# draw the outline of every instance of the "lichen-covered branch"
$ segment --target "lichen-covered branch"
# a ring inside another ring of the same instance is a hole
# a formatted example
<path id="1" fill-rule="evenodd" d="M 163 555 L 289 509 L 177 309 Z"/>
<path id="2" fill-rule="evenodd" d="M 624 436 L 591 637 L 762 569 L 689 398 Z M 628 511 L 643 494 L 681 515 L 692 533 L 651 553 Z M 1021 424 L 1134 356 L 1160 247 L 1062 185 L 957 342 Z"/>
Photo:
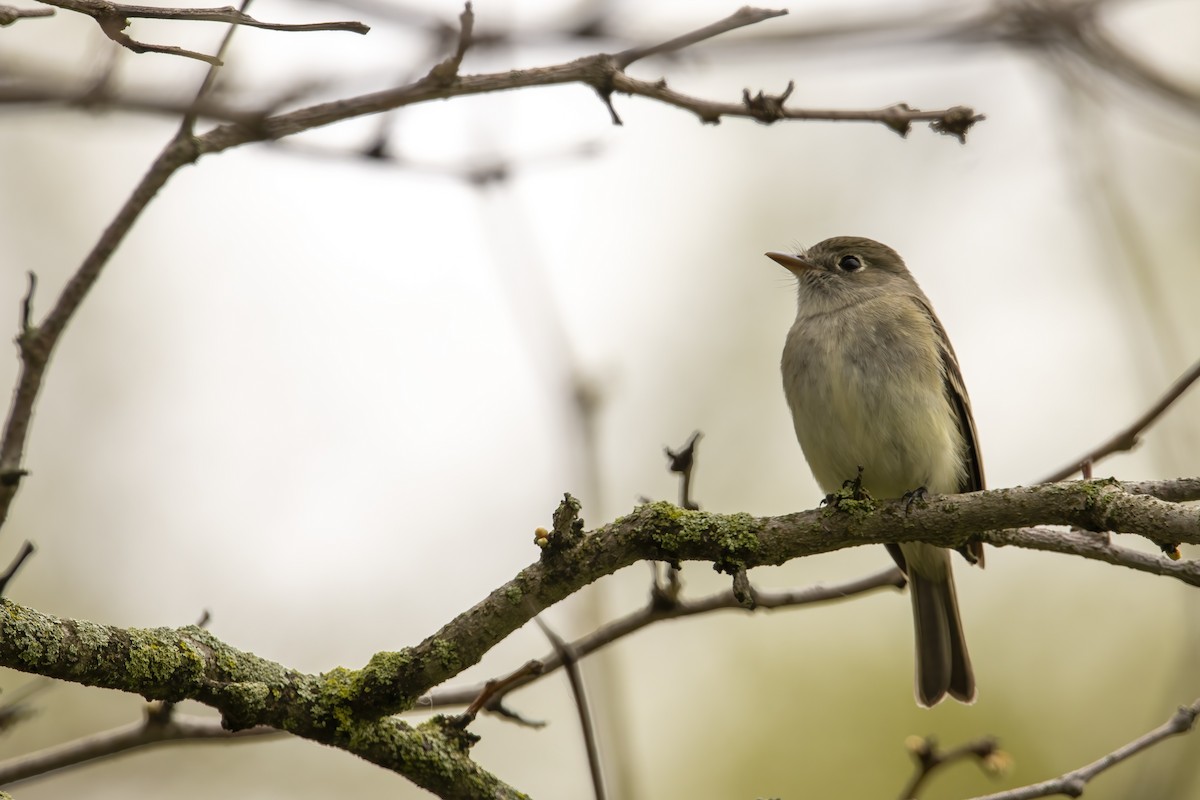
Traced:
<path id="1" fill-rule="evenodd" d="M 121 690 L 167 701 L 194 699 L 220 710 L 225 726 L 236 731 L 262 724 L 344 750 L 398 773 L 443 798 L 518 798 L 525 797 L 470 760 L 467 753 L 476 738 L 439 716 L 415 727 L 395 718 L 371 719 L 352 715 L 348 702 L 362 689 L 357 673 L 341 669 L 320 675 L 306 675 L 229 646 L 195 625 L 181 628 L 127 629 L 55 617 L 0 599 L 0 662 L 11 668 L 88 685 Z"/>
<path id="2" fill-rule="evenodd" d="M 627 516 L 585 533 L 575 500 L 568 497 L 555 515 L 554 530 L 544 533 L 541 558 L 414 648 L 376 654 L 362 670 L 336 669 L 321 675 L 305 675 L 226 645 L 201 628 L 138 630 L 56 618 L 0 600 L 0 665 L 32 673 L 169 700 L 196 699 L 218 709 L 230 729 L 267 725 L 352 751 L 379 763 L 406 766 L 408 756 L 366 755 L 361 746 L 383 735 L 393 748 L 408 743 L 407 736 L 434 736 L 439 728 L 377 727 L 373 721 L 411 708 L 421 695 L 462 671 L 538 613 L 589 584 L 639 560 L 706 561 L 727 572 L 860 545 L 920 540 L 952 548 L 973 540 L 1057 551 L 1164 574 L 1200 586 L 1195 562 L 1180 564 L 1111 546 L 1100 537 L 1031 530 L 1020 526 L 1056 524 L 1140 534 L 1160 544 L 1200 543 L 1200 507 L 1178 505 L 1138 491 L 1151 490 L 1182 499 L 1200 499 L 1200 477 L 1156 484 L 1123 484 L 1113 481 L 1085 481 L 930 498 L 907 509 L 904 501 L 843 503 L 839 506 L 768 518 L 687 511 L 662 502 L 639 507 Z"/>
<path id="3" fill-rule="evenodd" d="M 560 532 L 565 526 L 555 525 L 540 560 L 417 646 L 399 653 L 378 653 L 363 671 L 363 680 L 371 688 L 358 695 L 356 713 L 379 716 L 403 711 L 420 695 L 478 661 L 491 648 L 538 613 L 601 577 L 642 559 L 666 561 L 702 560 L 722 571 L 781 564 L 791 559 L 860 545 L 917 540 L 954 548 L 978 537 L 995 544 L 1021 544 L 1023 533 L 1004 529 L 1043 524 L 1071 525 L 1091 530 L 1138 533 L 1161 545 L 1200 543 L 1200 508 L 1178 505 L 1134 490 L 1159 488 L 1190 499 L 1200 499 L 1200 477 L 1147 486 L 1100 480 L 994 490 L 964 495 L 934 497 L 908 508 L 903 500 L 868 504 L 843 502 L 838 510 L 820 509 L 772 518 L 757 518 L 744 514 L 725 515 L 683 510 L 665 503 L 650 504 L 588 534 Z M 1114 563 L 1108 553 L 1082 548 L 1072 537 L 1063 544 L 1063 551 Z M 1200 574 L 1194 568 L 1184 575 L 1200 583 Z M 1040 550 L 1054 547 L 1040 540 Z"/>

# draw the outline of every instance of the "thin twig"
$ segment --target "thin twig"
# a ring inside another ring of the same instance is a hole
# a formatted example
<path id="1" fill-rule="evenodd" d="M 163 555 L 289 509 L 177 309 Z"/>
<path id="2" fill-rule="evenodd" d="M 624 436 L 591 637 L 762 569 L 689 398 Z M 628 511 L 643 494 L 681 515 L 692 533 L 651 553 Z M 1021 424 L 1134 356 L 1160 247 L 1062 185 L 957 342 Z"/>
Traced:
<path id="1" fill-rule="evenodd" d="M 124 32 L 133 18 L 145 18 L 169 20 L 219 22 L 279 31 L 299 32 L 304 31 L 347 31 L 362 34 L 369 32 L 369 27 L 359 22 L 341 22 L 294 24 L 265 23 L 254 19 L 231 6 L 201 9 L 169 8 L 121 4 L 104 0 L 40 0 L 44 3 L 92 17 L 97 22 L 104 34 L 118 44 L 136 53 L 152 52 L 186 57 L 219 66 L 222 62 L 216 57 L 179 47 L 167 45 L 155 45 L 137 41 Z"/>
<path id="2" fill-rule="evenodd" d="M 582 658 L 620 639 L 657 622 L 693 616 L 721 610 L 745 610 L 731 589 L 698 600 L 678 600 L 668 606 L 652 601 L 647 607 L 614 621 L 572 642 L 570 646 L 573 653 Z M 756 592 L 757 608 L 765 610 L 780 609 L 819 604 L 846 599 L 884 589 L 899 589 L 905 586 L 904 576 L 896 567 L 891 568 L 853 580 L 828 586 L 817 585 L 793 590 Z M 417 707 L 422 709 L 469 704 L 484 689 L 483 684 L 473 686 L 438 688 L 426 695 Z M 557 652 L 540 659 L 543 669 L 541 675 L 525 677 L 506 686 L 494 696 L 498 698 L 564 666 Z"/>
<path id="3" fill-rule="evenodd" d="M 1200 560 L 1177 560 L 1165 559 L 1156 554 L 1114 545 L 1108 536 L 1085 531 L 1064 531 L 1045 528 L 1020 528 L 989 532 L 983 536 L 983 541 L 995 547 L 1012 546 L 1028 549 L 1078 556 L 1155 575 L 1173 578 L 1188 585 L 1200 587 Z"/>
<path id="4" fill-rule="evenodd" d="M 270 23 L 257 20 L 231 6 L 208 8 L 169 8 L 123 4 L 100 0 L 38 0 L 44 3 L 90 16 L 119 16 L 125 18 L 143 18 L 180 21 L 201 21 L 223 23 L 285 32 L 341 31 L 365 34 L 371 30 L 369 26 L 357 21 L 344 21 L 296 24 Z"/>
<path id="5" fill-rule="evenodd" d="M 177 137 L 190 137 L 194 135 L 194 129 L 200 103 L 210 94 L 214 85 L 225 55 L 231 43 L 234 33 L 239 26 L 232 23 L 225 32 L 217 51 L 193 100 L 192 106 L 183 116 Z M 253 0 L 242 0 L 238 13 L 243 15 Z"/>
<path id="6" fill-rule="evenodd" d="M 668 468 L 671 472 L 681 475 L 680 488 L 680 507 L 691 510 L 698 510 L 700 507 L 691 496 L 691 484 L 692 474 L 695 463 L 695 449 L 702 435 L 700 431 L 695 431 L 679 451 L 675 451 L 668 447 L 664 447 L 664 452 L 669 461 Z"/>
<path id="7" fill-rule="evenodd" d="M 913 774 L 899 795 L 897 800 L 915 800 L 920 789 L 934 772 L 944 766 L 971 758 L 977 760 L 983 769 L 993 774 L 999 773 L 1005 770 L 1009 761 L 1008 755 L 1000 751 L 996 740 L 990 736 L 944 751 L 939 749 L 934 739 L 930 737 L 911 737 L 906 744 L 916 764 Z"/>
<path id="8" fill-rule="evenodd" d="M 37 8 L 31 9 L 24 9 L 6 5 L 0 5 L 0 27 L 8 26 L 20 19 L 29 18 L 49 17 L 57 13 L 52 9 Z"/>
<path id="9" fill-rule="evenodd" d="M 972 800 L 1029 800 L 1057 795 L 1078 797 L 1083 794 L 1088 783 L 1102 773 L 1133 756 L 1171 737 L 1191 730 L 1200 711 L 1200 699 L 1190 705 L 1180 707 L 1167 722 L 1142 736 L 1085 766 L 1047 781 L 975 798 Z"/>
<path id="10" fill-rule="evenodd" d="M 25 561 L 35 550 L 34 545 L 26 539 L 19 551 L 3 574 L 0 574 L 0 598 L 4 595 L 7 585 L 19 570 Z"/>
<path id="11" fill-rule="evenodd" d="M 45 678 L 36 678 L 31 680 L 14 690 L 6 691 L 0 704 L 0 733 L 6 733 L 17 724 L 33 716 L 36 712 L 29 702 L 30 698 L 48 689 L 55 684 L 50 680 Z"/>
<path id="12" fill-rule="evenodd" d="M 550 642 L 556 654 L 562 662 L 568 677 L 580 722 L 589 764 L 594 796 L 598 800 L 605 800 L 606 796 L 601 760 L 594 726 L 582 676 L 579 668 L 577 655 L 566 642 L 553 631 L 539 616 L 535 616 L 534 621 Z"/>
<path id="13" fill-rule="evenodd" d="M 655 55 L 681 50 L 697 43 L 730 31 L 769 19 L 786 15 L 788 10 L 761 9 L 745 6 L 726 18 L 688 33 L 655 45 L 631 47 L 612 56 L 615 62 L 622 70 L 636 61 Z"/>
<path id="14" fill-rule="evenodd" d="M 1039 483 L 1054 483 L 1065 479 L 1080 471 L 1087 464 L 1092 464 L 1109 455 L 1132 450 L 1139 442 L 1140 436 L 1170 408 L 1200 377 L 1200 360 L 1191 365 L 1164 393 L 1152 406 L 1129 426 L 1067 466 L 1042 479 Z"/>
<path id="15" fill-rule="evenodd" d="M 540 675 L 545 670 L 542 662 L 535 660 L 530 660 L 506 677 L 487 681 L 477 697 L 453 723 L 458 727 L 463 728 L 475 720 L 480 710 L 487 708 L 491 710 L 494 704 L 499 707 L 499 697 L 508 687 L 527 677 Z M 528 723 L 522 717 L 521 721 Z"/>
<path id="16" fill-rule="evenodd" d="M 472 42 L 472 35 L 475 19 L 471 2 L 466 2 L 464 9 L 460 16 L 460 28 L 454 53 L 431 70 L 427 77 L 440 84 L 449 84 L 456 78 L 463 59 Z"/>
<path id="17" fill-rule="evenodd" d="M 175 715 L 164 724 L 157 723 L 149 716 L 140 721 L 0 762 L 0 785 L 8 786 L 18 782 L 46 776 L 58 770 L 123 754 L 138 749 L 187 740 L 215 742 L 228 742 L 282 735 L 281 731 L 265 727 L 256 727 L 234 732 L 224 729 L 218 719 Z"/>

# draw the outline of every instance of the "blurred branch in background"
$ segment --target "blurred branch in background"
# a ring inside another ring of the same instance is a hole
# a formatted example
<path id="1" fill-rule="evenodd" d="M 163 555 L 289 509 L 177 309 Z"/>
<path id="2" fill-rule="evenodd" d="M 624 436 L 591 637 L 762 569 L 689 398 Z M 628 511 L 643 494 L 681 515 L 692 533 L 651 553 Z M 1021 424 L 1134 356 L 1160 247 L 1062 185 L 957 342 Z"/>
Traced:
<path id="1" fill-rule="evenodd" d="M 1011 756 L 1000 749 L 996 740 L 990 736 L 946 750 L 940 749 L 932 737 L 913 736 L 905 743 L 916 764 L 914 773 L 899 795 L 897 800 L 916 800 L 921 789 L 940 768 L 968 759 L 975 759 L 984 771 L 994 776 L 1005 773 L 1011 765 Z"/>
<path id="2" fill-rule="evenodd" d="M 654 591 L 648 605 L 641 610 L 614 621 L 570 643 L 571 650 L 581 658 L 657 622 L 699 615 L 721 610 L 746 610 L 731 589 L 706 597 L 693 600 L 679 599 L 667 604 Z M 828 586 L 819 585 L 795 590 L 772 591 L 756 590 L 757 608 L 766 610 L 801 607 L 848 599 L 882 589 L 901 589 L 907 583 L 898 568 L 893 567 L 861 578 Z M 486 689 L 486 685 L 436 688 L 420 699 L 415 710 L 468 704 Z M 523 674 L 518 680 L 510 681 L 488 699 L 496 703 L 510 692 L 535 681 L 563 666 L 561 655 L 555 652 L 539 660 L 541 671 L 536 674 Z"/>

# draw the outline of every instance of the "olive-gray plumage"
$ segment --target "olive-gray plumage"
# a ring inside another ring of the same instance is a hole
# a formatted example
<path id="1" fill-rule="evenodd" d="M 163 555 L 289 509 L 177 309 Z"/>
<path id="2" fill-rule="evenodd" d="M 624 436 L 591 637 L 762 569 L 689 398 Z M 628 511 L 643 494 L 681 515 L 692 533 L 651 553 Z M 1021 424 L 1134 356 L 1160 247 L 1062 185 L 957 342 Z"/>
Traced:
<path id="1" fill-rule="evenodd" d="M 798 280 L 798 311 L 786 340 L 781 365 L 786 399 L 791 410 L 797 439 L 821 489 L 833 493 L 862 469 L 862 486 L 877 499 L 899 498 L 920 487 L 935 493 L 956 493 L 983 489 L 983 475 L 970 407 L 954 351 L 930 304 L 898 254 L 883 244 L 860 237 L 832 237 L 796 255 L 769 252 L 768 256 L 793 272 Z M 976 688 L 958 611 L 949 551 L 919 542 L 888 547 L 909 580 L 916 636 L 916 694 L 921 705 L 932 706 L 948 694 L 964 702 L 974 701 Z M 982 564 L 982 546 L 974 545 L 963 551 L 968 558 Z"/>

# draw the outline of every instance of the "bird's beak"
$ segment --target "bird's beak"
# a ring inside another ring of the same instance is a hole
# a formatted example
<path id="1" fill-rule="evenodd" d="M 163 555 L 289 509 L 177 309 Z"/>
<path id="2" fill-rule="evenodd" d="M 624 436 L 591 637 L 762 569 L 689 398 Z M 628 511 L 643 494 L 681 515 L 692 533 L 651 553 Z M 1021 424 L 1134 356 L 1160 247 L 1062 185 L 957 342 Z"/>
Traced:
<path id="1" fill-rule="evenodd" d="M 816 266 L 798 256 L 779 252 L 772 251 L 764 254 L 769 258 L 773 260 L 794 274 L 799 275 L 802 271 L 819 269 Z"/>

